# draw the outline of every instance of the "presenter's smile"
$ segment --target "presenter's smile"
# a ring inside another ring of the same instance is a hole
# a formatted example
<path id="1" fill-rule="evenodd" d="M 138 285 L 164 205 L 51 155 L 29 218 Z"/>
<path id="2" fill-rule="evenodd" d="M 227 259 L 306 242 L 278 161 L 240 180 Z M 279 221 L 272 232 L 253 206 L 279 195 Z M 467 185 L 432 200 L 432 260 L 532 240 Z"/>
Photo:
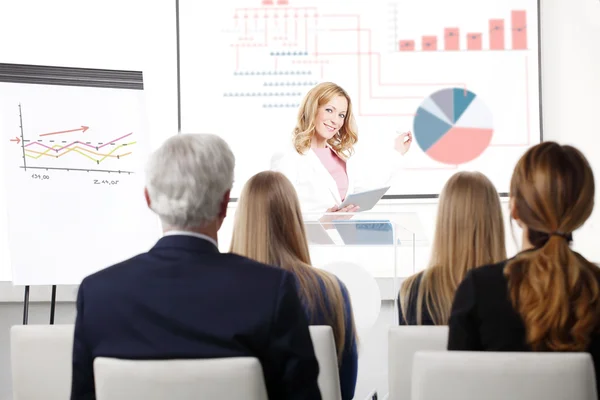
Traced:
<path id="1" fill-rule="evenodd" d="M 327 128 L 329 132 L 333 132 L 337 130 L 337 128 L 336 128 L 324 123 L 325 127 Z"/>

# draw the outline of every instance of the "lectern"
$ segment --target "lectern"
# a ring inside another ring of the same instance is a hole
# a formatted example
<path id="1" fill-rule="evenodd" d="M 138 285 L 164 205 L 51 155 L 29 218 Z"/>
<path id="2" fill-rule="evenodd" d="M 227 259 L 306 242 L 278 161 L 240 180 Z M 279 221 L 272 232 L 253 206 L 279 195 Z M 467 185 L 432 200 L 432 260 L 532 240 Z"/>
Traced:
<path id="1" fill-rule="evenodd" d="M 359 336 L 365 335 L 375 323 L 379 315 L 382 300 L 395 300 L 399 289 L 399 278 L 415 274 L 415 253 L 417 243 L 425 238 L 417 213 L 371 212 L 335 213 L 304 214 L 304 222 L 313 266 L 332 272 L 347 286 L 353 305 L 356 324 Z M 397 324 L 397 312 L 394 312 L 394 318 L 385 323 Z"/>

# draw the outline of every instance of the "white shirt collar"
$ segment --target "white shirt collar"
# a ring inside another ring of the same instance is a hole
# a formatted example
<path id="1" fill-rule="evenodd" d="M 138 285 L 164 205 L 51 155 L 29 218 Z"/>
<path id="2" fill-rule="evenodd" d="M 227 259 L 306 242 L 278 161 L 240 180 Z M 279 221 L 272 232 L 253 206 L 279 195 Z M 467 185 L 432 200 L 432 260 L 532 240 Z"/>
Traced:
<path id="1" fill-rule="evenodd" d="M 190 236 L 194 237 L 208 241 L 218 248 L 218 244 L 217 241 L 210 237 L 206 235 L 200 233 L 187 231 L 172 230 L 170 231 L 165 232 L 163 236 L 173 236 L 175 235 Z"/>

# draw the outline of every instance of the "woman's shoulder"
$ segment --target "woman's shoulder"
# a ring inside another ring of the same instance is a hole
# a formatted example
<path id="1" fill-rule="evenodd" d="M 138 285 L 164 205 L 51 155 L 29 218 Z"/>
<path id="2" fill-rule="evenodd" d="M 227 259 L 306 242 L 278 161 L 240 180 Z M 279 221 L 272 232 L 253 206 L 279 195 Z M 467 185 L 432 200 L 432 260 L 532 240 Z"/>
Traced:
<path id="1" fill-rule="evenodd" d="M 499 262 L 485 265 L 474 268 L 469 271 L 465 279 L 470 278 L 479 281 L 495 281 L 499 279 L 504 277 L 504 270 L 507 264 L 511 260 L 504 260 Z"/>
<path id="2" fill-rule="evenodd" d="M 406 290 L 410 290 L 411 293 L 415 293 L 418 289 L 421 284 L 422 281 L 425 274 L 426 270 L 424 270 L 419 272 L 408 277 L 402 282 L 401 287 L 402 288 Z"/>
<path id="3" fill-rule="evenodd" d="M 478 293 L 478 296 L 489 297 L 496 297 L 507 291 L 508 280 L 504 273 L 506 265 L 511 260 L 505 260 L 497 263 L 489 264 L 471 269 L 467 274 L 457 289 L 457 292 L 468 292 L 473 294 Z"/>
<path id="4" fill-rule="evenodd" d="M 326 290 L 327 284 L 326 286 L 326 281 L 331 284 L 338 287 L 342 296 L 343 300 L 347 302 L 350 298 L 348 289 L 342 280 L 338 276 L 331 272 L 322 269 L 318 269 L 319 273 L 317 274 L 317 278 L 322 289 L 327 295 Z"/>
<path id="5" fill-rule="evenodd" d="M 271 157 L 271 169 L 276 170 L 279 168 L 283 168 L 298 164 L 300 162 L 305 159 L 304 154 L 299 153 L 294 147 L 290 146 L 289 148 L 280 149 L 273 153 Z"/>

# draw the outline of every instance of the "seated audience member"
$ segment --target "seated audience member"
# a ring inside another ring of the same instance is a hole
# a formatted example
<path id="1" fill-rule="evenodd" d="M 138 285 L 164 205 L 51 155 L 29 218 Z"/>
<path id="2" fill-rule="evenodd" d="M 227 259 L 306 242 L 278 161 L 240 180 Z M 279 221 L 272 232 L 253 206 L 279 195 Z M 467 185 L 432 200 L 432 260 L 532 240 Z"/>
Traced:
<path id="1" fill-rule="evenodd" d="M 439 199 L 438 212 L 431 256 L 428 268 L 408 278 L 403 283 L 398 297 L 399 325 L 447 325 L 454 294 L 458 286 L 470 269 L 482 265 L 501 261 L 506 258 L 505 235 L 503 217 L 498 194 L 494 186 L 486 176 L 478 172 L 460 172 L 453 175 L 445 185 Z"/>
<path id="2" fill-rule="evenodd" d="M 93 362 L 95 357 L 110 357 L 126 359 L 191 359 L 233 357 L 256 357 L 261 363 L 270 399 L 321 399 L 317 381 L 319 370 L 303 308 L 297 294 L 293 275 L 282 269 L 271 267 L 238 255 L 220 253 L 217 244 L 217 233 L 225 217 L 234 175 L 234 156 L 225 142 L 215 135 L 182 135 L 171 136 L 149 159 L 145 195 L 149 207 L 160 217 L 165 234 L 150 251 L 100 271 L 84 279 L 78 292 L 73 355 L 72 399 L 94 398 Z"/>
<path id="3" fill-rule="evenodd" d="M 292 273 L 296 278 L 299 295 L 311 325 L 328 325 L 332 328 L 337 349 L 342 399 L 353 399 L 357 376 L 357 344 L 352 307 L 348 291 L 342 282 L 332 274 L 311 266 L 309 252 L 302 215 L 297 195 L 291 182 L 281 173 L 266 171 L 253 176 L 246 184 L 241 193 L 235 217 L 231 251 L 267 264 L 278 266 Z"/>
<path id="4" fill-rule="evenodd" d="M 528 149 L 516 166 L 510 183 L 510 204 L 511 216 L 522 229 L 522 251 L 511 259 L 473 269 L 457 289 L 450 317 L 448 350 L 501 351 L 544 351 L 591 352 L 596 372 L 596 382 L 600 383 L 600 269 L 570 248 L 572 232 L 584 224 L 592 212 L 594 203 L 594 178 L 591 168 L 584 156 L 576 148 L 545 142 Z"/>

